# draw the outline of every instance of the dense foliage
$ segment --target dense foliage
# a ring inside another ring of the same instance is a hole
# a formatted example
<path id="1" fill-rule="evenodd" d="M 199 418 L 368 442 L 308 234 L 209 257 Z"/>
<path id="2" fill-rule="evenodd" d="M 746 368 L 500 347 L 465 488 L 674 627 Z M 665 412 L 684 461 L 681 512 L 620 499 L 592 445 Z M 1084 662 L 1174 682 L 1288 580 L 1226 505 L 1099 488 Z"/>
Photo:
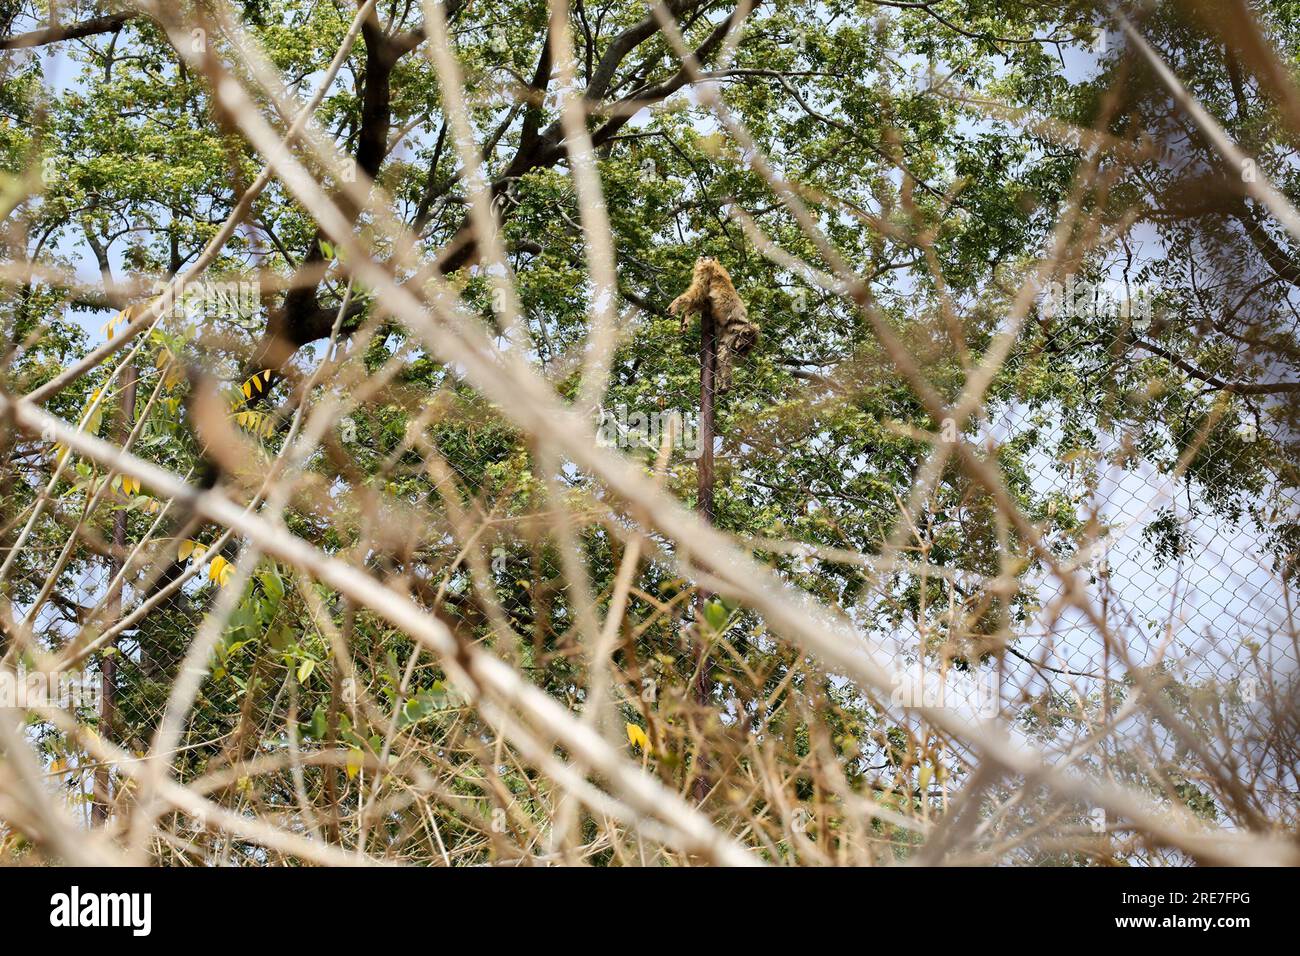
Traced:
<path id="1" fill-rule="evenodd" d="M 671 5 L 727 104 L 783 179 L 797 184 L 820 226 L 945 402 L 954 402 L 1017 311 L 1016 297 L 1067 221 L 1060 264 L 1040 284 L 1091 281 L 1141 304 L 1032 302 L 978 414 L 961 429 L 1000 470 L 1015 501 L 1058 557 L 1077 557 L 1107 519 L 1091 510 L 1103 472 L 1148 466 L 1176 481 L 1181 503 L 1141 519 L 1152 566 L 1177 565 L 1194 545 L 1191 521 L 1225 521 L 1260 539 L 1260 556 L 1291 581 L 1297 543 L 1295 259 L 1289 238 L 1241 190 L 1242 171 L 1227 169 L 1091 2 L 822 0 L 756 4 L 729 62 L 718 65 L 729 2 L 679 0 Z M 831 274 L 835 270 L 697 95 L 642 2 L 571 3 L 578 69 L 614 240 L 623 328 L 601 408 L 697 415 L 699 336 L 666 311 L 701 254 L 723 260 L 764 336 L 718 404 L 717 523 L 818 599 L 929 660 L 981 672 L 1003 667 L 1008 647 L 1036 660 L 1028 626 L 1054 593 L 1040 556 L 956 462 L 949 462 L 903 538 L 902 561 L 878 572 L 850 555 L 880 555 L 942 422 L 924 406 L 857 306 L 762 250 L 755 235 Z M 291 194 L 273 179 L 208 271 L 208 277 L 259 282 L 252 310 L 164 322 L 138 353 L 133 421 L 121 422 L 125 391 L 110 361 L 56 394 L 46 407 L 74 422 L 106 394 L 88 429 L 119 439 L 139 421 L 134 451 L 196 481 L 213 472 L 190 420 L 199 370 L 220 380 L 234 425 L 269 455 L 277 454 L 339 314 L 341 350 L 361 350 L 346 371 L 316 384 L 313 396 L 357 403 L 315 456 L 284 520 L 296 535 L 365 566 L 520 667 L 553 696 L 580 711 L 588 691 L 564 532 L 549 516 L 561 498 L 588 520 L 571 528 L 602 613 L 632 536 L 598 481 L 545 455 L 386 312 Z M 40 277 L 4 280 L 5 391 L 28 394 L 117 330 L 99 327 L 197 259 L 263 166 L 159 24 L 129 8 L 105 31 L 6 53 L 0 95 L 5 262 L 40 264 Z M 268 558 L 249 581 L 189 722 L 179 773 L 190 778 L 263 753 L 347 747 L 348 765 L 235 780 L 231 805 L 290 810 L 307 798 L 337 834 L 367 797 L 371 762 L 393 755 L 447 774 L 441 838 L 474 859 L 500 849 L 495 807 L 521 842 L 541 811 L 533 770 L 492 756 L 479 719 L 449 687 L 443 670 L 379 617 Z M 622 621 L 614 660 L 623 722 L 645 728 L 657 773 L 683 790 L 701 767 L 725 783 L 711 798 L 757 813 L 758 739 L 801 801 L 826 800 L 832 763 L 850 788 L 911 812 L 967 763 L 946 741 L 897 722 L 859 689 L 812 666 L 750 611 L 719 599 L 703 607 L 715 643 L 700 700 L 691 641 L 695 587 L 672 565 L 673 545 L 651 539 Z M 579 390 L 591 292 L 582 218 L 561 133 L 543 1 L 445 3 L 535 363 L 569 400 Z M 91 515 L 82 513 L 106 473 L 71 455 L 48 510 L 4 583 L 15 617 L 28 615 L 72 526 L 82 530 L 55 587 L 32 613 L 44 644 L 57 649 L 98 604 L 127 547 L 161 541 L 127 589 L 128 609 L 212 553 L 221 555 L 89 662 L 115 657 L 116 741 L 146 748 L 185 650 L 239 552 L 222 528 L 185 519 L 118 477 Z M 392 209 L 491 327 L 493 278 L 476 265 L 466 194 L 418 4 L 381 0 L 315 115 L 321 129 L 392 198 Z M 1300 196 L 1285 98 L 1208 21 L 1213 4 L 1164 5 L 1143 27 L 1194 93 L 1287 195 Z M 246 0 L 236 14 L 301 103 L 314 91 L 357 11 L 349 4 Z M 9 435 L 0 531 L 12 547 L 62 451 L 46 442 Z M 396 798 L 379 827 L 393 853 L 436 858 L 422 822 Z M 1050 684 L 1023 700 L 1026 733 L 1050 736 L 1075 710 Z M 1251 5 L 1294 73 L 1296 8 L 1273 2 Z M 694 502 L 697 460 L 675 449 L 663 481 L 682 501 Z M 43 5 L 4 0 L 0 35 L 43 29 Z M 215 7 L 193 6 L 212 28 L 196 40 L 221 59 L 233 54 Z M 1194 690 L 1168 675 L 1171 706 L 1188 722 L 1207 720 Z M 1176 767 L 1180 800 L 1210 817 L 1222 809 Z M 1163 795 L 1152 768 L 1117 758 L 1108 770 Z M 115 7 L 80 1 L 58 8 L 62 24 L 115 14 Z M 843 820 L 820 811 L 813 829 L 828 854 Z M 77 744 L 44 726 L 51 757 L 76 762 Z M 876 823 L 900 855 L 915 835 Z M 355 677 L 338 666 L 337 636 L 350 647 Z M 623 447 L 652 467 L 657 447 Z M 357 706 L 355 683 L 379 706 Z"/>

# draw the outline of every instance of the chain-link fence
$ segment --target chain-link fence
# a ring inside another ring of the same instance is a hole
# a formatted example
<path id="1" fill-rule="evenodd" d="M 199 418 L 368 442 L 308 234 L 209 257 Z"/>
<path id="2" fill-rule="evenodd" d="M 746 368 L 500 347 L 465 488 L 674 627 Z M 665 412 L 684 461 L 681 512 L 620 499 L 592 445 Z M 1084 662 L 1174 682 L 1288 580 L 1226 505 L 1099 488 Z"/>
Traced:
<path id="1" fill-rule="evenodd" d="M 944 216 L 990 198 L 929 185 L 884 123 L 875 196 L 793 183 L 797 169 L 765 141 L 746 3 L 700 19 L 655 4 L 636 37 L 660 44 L 623 101 L 597 84 L 592 26 L 554 1 L 537 78 L 499 128 L 523 122 L 516 170 L 477 172 L 485 106 L 465 45 L 479 23 L 458 4 L 428 4 L 418 31 L 385 11 L 394 60 L 418 48 L 440 98 L 434 174 L 409 217 L 366 148 L 341 149 L 312 117 L 375 5 L 342 18 L 308 105 L 227 15 L 137 6 L 209 91 L 256 166 L 225 226 L 205 225 L 194 257 L 133 286 L 103 266 L 112 317 L 98 336 L 77 338 L 58 319 L 80 285 L 38 256 L 6 255 L 27 282 L 11 297 L 4 506 L 0 853 L 10 860 L 308 863 L 927 863 L 1294 862 L 1296 726 L 1294 311 L 1267 251 L 1293 240 L 1295 212 L 1254 165 L 1239 184 L 1255 223 L 1187 244 L 1184 222 L 1135 259 L 1130 229 L 1142 203 L 1117 186 L 1187 171 L 1107 105 L 1077 130 L 1045 247 L 980 271 L 945 246 Z M 689 88 L 696 150 L 677 172 L 672 130 L 633 132 L 623 167 L 600 119 Z M 712 321 L 726 339 L 732 284 L 761 336 L 715 388 L 701 375 L 701 337 Z M 718 222 L 635 243 L 638 215 L 671 187 Z M 790 66 L 773 116 L 843 130 L 830 91 L 802 91 Z M 731 270 L 684 326 L 672 305 L 704 252 Z M 456 184 L 464 220 L 435 254 L 420 240 Z M 1148 71 L 1164 104 L 1162 59 L 1133 34 L 1110 62 Z M 729 203 L 693 162 L 697 156 L 723 170 Z M 235 229 L 248 208 L 267 239 L 265 248 Z M 969 101 L 932 75 L 923 93 Z M 522 158 L 561 153 L 566 175 Z M 1223 270 L 1233 247 L 1264 260 Z M 273 228 L 265 217 L 292 206 L 301 218 Z M 1187 113 L 1222 154 L 1208 118 Z M 979 123 L 1006 118 L 982 101 Z"/>

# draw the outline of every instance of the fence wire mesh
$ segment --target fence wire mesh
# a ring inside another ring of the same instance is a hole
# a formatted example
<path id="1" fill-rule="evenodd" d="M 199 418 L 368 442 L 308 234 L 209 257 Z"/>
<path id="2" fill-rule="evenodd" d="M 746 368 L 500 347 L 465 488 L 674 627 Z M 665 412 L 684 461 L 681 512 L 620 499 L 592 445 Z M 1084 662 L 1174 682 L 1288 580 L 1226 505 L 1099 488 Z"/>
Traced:
<path id="1" fill-rule="evenodd" d="M 997 23 L 955 4 L 550 4 L 370 3 L 362 5 L 76 5 L 48 24 L 30 3 L 5 7 L 4 265 L 3 504 L 0 508 L 0 858 L 5 862 L 545 864 L 1296 863 L 1296 331 L 1294 259 L 1294 83 L 1269 69 L 1291 33 L 1276 4 L 1243 5 L 1240 25 L 1207 24 L 1201 3 L 1145 14 L 1089 3 Z M 723 389 L 701 387 L 702 324 L 723 317 L 732 285 L 762 335 Z M 730 272 L 698 317 L 670 310 L 705 254 Z M 1226 68 L 1188 52 L 1207 35 L 1229 52 Z M 1050 76 L 1067 90 L 1055 101 L 1018 85 Z"/>

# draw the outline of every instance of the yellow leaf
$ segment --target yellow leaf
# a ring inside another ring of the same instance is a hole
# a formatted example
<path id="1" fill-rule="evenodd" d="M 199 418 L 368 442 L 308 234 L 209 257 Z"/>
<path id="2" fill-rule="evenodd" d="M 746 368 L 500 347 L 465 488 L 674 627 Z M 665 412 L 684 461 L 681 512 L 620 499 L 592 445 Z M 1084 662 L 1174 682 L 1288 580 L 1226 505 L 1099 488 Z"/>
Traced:
<path id="1" fill-rule="evenodd" d="M 243 383 L 242 388 L 243 395 L 247 399 L 251 398 L 252 389 L 251 380 Z"/>
<path id="2" fill-rule="evenodd" d="M 645 730 L 636 724 L 632 723 L 626 723 L 626 733 L 631 744 L 646 752 L 649 752 L 649 740 Z"/>
<path id="3" fill-rule="evenodd" d="M 214 557 L 209 566 L 208 573 L 209 579 L 221 586 L 225 586 L 233 572 L 233 566 L 225 559 L 219 555 Z"/>
<path id="4" fill-rule="evenodd" d="M 178 548 L 178 560 L 182 561 L 188 558 L 193 552 L 197 543 L 192 540 L 188 539 L 181 542 Z"/>
<path id="5" fill-rule="evenodd" d="M 115 331 L 116 327 L 127 319 L 127 310 L 123 310 L 114 315 L 105 325 L 101 327 L 101 332 L 107 338 L 111 338 Z"/>
<path id="6" fill-rule="evenodd" d="M 60 758 L 52 762 L 50 766 L 50 773 L 53 775 L 61 775 L 67 771 L 67 760 Z"/>

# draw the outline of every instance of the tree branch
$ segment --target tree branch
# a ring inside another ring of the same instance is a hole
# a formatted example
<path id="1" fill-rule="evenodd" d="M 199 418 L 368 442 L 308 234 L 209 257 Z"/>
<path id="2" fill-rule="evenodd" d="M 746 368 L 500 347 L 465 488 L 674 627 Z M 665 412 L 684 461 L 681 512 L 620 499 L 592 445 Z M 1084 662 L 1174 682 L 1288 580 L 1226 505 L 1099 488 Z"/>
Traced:
<path id="1" fill-rule="evenodd" d="M 125 23 L 142 15 L 139 11 L 130 11 L 96 17 L 76 24 L 50 27 L 0 39 L 0 49 L 17 49 L 37 47 L 66 40 L 119 31 Z"/>

